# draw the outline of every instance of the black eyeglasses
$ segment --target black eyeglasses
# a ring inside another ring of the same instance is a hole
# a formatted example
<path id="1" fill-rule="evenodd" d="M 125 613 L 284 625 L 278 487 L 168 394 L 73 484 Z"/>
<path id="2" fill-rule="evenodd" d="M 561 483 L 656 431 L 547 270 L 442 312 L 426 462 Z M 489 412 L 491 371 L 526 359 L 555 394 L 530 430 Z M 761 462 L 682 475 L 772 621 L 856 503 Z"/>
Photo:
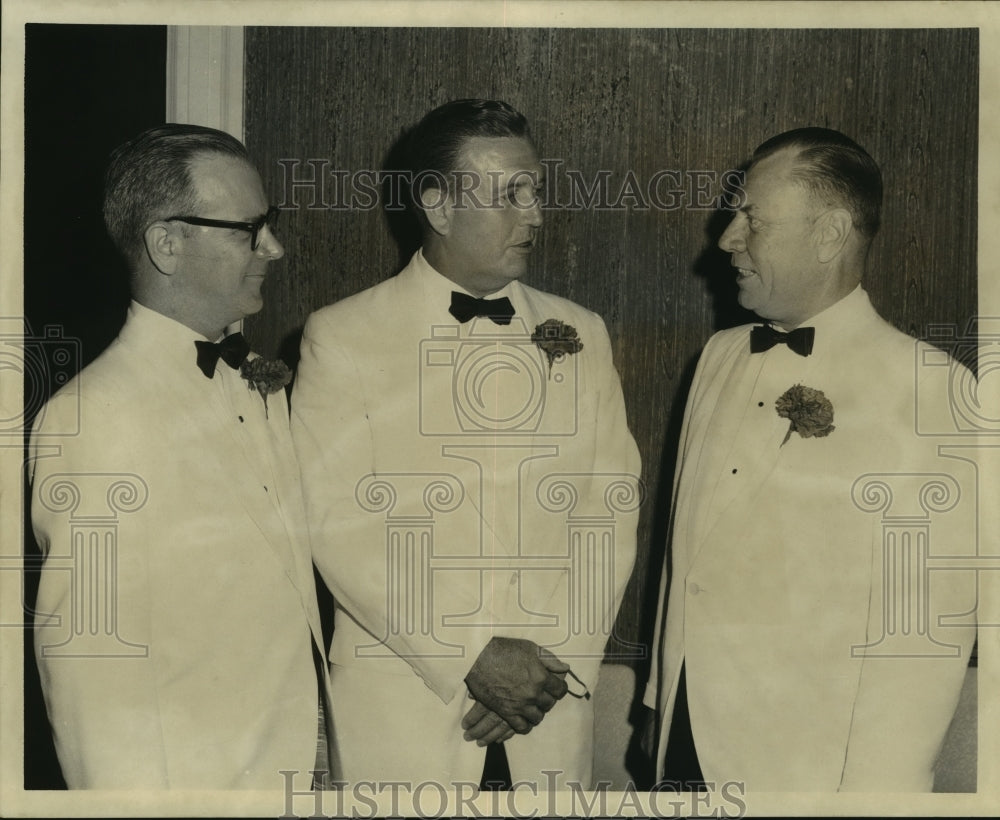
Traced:
<path id="1" fill-rule="evenodd" d="M 192 216 L 172 216 L 163 221 L 179 221 L 198 226 L 213 227 L 248 231 L 251 235 L 251 250 L 256 251 L 259 245 L 260 233 L 265 226 L 273 233 L 276 227 L 280 210 L 278 206 L 270 205 L 265 215 L 253 222 L 228 221 Z"/>

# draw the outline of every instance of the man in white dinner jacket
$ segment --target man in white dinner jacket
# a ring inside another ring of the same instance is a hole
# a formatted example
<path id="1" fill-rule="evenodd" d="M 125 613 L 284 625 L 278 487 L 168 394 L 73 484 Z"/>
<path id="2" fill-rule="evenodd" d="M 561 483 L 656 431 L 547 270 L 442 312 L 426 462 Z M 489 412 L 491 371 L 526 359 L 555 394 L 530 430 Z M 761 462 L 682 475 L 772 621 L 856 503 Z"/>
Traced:
<path id="1" fill-rule="evenodd" d="M 313 314 L 306 324 L 292 400 L 292 431 L 302 466 L 316 564 L 337 600 L 331 667 L 344 779 L 479 784 L 487 788 L 526 782 L 540 789 L 591 782 L 594 709 L 589 699 L 634 558 L 640 467 L 606 330 L 600 317 L 576 304 L 520 284 L 542 223 L 538 194 L 542 170 L 523 116 L 501 101 L 458 99 L 430 112 L 406 137 L 412 194 L 423 229 L 423 246 L 397 276 Z"/>
<path id="2" fill-rule="evenodd" d="M 225 328 L 262 308 L 261 288 L 270 263 L 285 253 L 272 231 L 277 211 L 269 208 L 260 179 L 241 142 L 224 133 L 196 126 L 170 124 L 141 133 L 115 150 L 107 173 L 104 210 L 108 230 L 130 267 L 133 299 L 124 326 L 113 344 L 49 401 L 37 418 L 32 435 L 32 523 L 45 559 L 38 596 L 34 647 L 62 774 L 70 788 L 147 789 L 284 789 L 286 772 L 326 768 L 326 728 L 321 722 L 329 692 L 299 476 L 290 435 L 282 365 L 251 357 L 241 333 L 223 337 Z"/>
<path id="3" fill-rule="evenodd" d="M 686 408 L 671 513 L 671 576 L 664 569 L 654 650 L 659 652 L 644 702 L 659 712 L 656 760 L 658 778 L 668 781 L 744 782 L 747 791 L 931 790 L 935 760 L 955 709 L 974 639 L 975 578 L 967 571 L 927 571 L 925 559 L 975 553 L 976 484 L 968 462 L 938 452 L 939 434 L 952 428 L 948 393 L 937 376 L 965 371 L 943 353 L 919 344 L 878 317 L 860 283 L 870 243 L 879 226 L 882 189 L 880 169 L 863 149 L 836 130 L 804 128 L 782 134 L 759 146 L 748 168 L 741 205 L 719 242 L 736 267 L 740 302 L 767 322 L 717 332 L 702 353 Z"/>

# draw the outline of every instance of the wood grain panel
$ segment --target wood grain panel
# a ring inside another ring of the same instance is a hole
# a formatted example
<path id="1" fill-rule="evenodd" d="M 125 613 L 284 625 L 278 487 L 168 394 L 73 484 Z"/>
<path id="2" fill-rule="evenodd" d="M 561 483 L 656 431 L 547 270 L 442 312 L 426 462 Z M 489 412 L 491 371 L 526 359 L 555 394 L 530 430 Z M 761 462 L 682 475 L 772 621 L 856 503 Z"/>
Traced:
<path id="1" fill-rule="evenodd" d="M 952 323 L 963 329 L 976 310 L 976 217 L 978 42 L 976 30 L 734 30 L 263 28 L 246 30 L 246 140 L 276 201 L 289 191 L 279 159 L 326 160 L 329 170 L 380 169 L 401 129 L 449 98 L 501 96 L 528 116 L 541 156 L 551 160 L 565 191 L 567 170 L 590 182 L 605 173 L 612 205 L 631 171 L 642 187 L 659 172 L 672 172 L 679 185 L 662 184 L 661 194 L 685 192 L 675 208 L 645 207 L 641 197 L 623 198 L 621 209 L 550 207 L 528 282 L 585 304 L 605 317 L 624 384 L 630 422 L 642 452 L 649 495 L 640 524 L 640 556 L 617 626 L 622 646 L 647 642 L 665 534 L 677 434 L 693 363 L 712 331 L 745 320 L 735 301 L 728 259 L 714 245 L 726 223 L 725 212 L 697 206 L 697 180 L 708 200 L 719 196 L 722 174 L 739 166 L 758 143 L 780 131 L 808 124 L 841 129 L 866 147 L 883 168 L 886 192 L 883 230 L 873 246 L 866 284 L 877 307 L 890 322 L 916 336 L 930 323 Z M 310 311 L 388 278 L 406 261 L 385 214 L 374 208 L 310 208 L 308 191 L 299 191 L 299 207 L 283 213 L 281 235 L 287 254 L 266 286 L 267 306 L 246 327 L 257 349 L 295 363 L 298 332 Z"/>

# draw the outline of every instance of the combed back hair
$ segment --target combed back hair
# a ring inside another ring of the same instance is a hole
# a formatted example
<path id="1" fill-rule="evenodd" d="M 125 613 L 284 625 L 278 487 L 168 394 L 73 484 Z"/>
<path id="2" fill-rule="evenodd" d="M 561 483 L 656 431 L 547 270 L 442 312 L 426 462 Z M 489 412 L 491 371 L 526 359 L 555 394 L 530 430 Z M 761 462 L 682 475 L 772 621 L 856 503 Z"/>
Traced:
<path id="1" fill-rule="evenodd" d="M 501 138 L 508 137 L 531 139 L 526 118 L 505 101 L 481 99 L 461 99 L 446 103 L 428 113 L 406 134 L 404 148 L 405 160 L 410 177 L 410 199 L 421 214 L 420 195 L 429 188 L 440 188 L 442 177 L 449 188 L 453 180 L 450 175 L 458 169 L 459 155 L 466 140 L 475 137 Z"/>
<path id="2" fill-rule="evenodd" d="M 115 245 L 133 271 L 144 251 L 144 232 L 151 223 L 175 215 L 196 215 L 199 204 L 190 170 L 191 162 L 201 155 L 214 153 L 228 155 L 249 162 L 248 154 L 242 143 L 232 136 L 214 129 L 196 125 L 171 123 L 147 130 L 119 146 L 112 152 L 105 178 L 103 212 L 106 229 Z"/>
<path id="3" fill-rule="evenodd" d="M 792 174 L 811 189 L 814 194 L 827 201 L 832 201 L 844 207 L 850 212 L 854 226 L 870 242 L 880 227 L 883 190 L 881 174 L 878 165 L 864 149 L 845 135 L 835 130 L 816 127 L 808 127 L 788 131 L 771 138 L 759 146 L 753 154 L 751 165 L 785 148 L 796 150 L 796 166 Z"/>

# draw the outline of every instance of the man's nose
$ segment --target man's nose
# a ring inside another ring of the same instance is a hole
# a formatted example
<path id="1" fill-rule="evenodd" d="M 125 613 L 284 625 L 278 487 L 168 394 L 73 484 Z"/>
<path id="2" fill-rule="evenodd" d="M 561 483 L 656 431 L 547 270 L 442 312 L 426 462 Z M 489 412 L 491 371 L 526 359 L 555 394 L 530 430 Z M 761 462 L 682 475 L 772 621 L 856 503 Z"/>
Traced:
<path id="1" fill-rule="evenodd" d="M 271 232 L 270 227 L 266 226 L 261 231 L 257 252 L 265 255 L 269 260 L 273 261 L 282 258 L 285 252 L 283 246 L 276 236 Z"/>
<path id="2" fill-rule="evenodd" d="M 723 250 L 730 253 L 738 252 L 745 248 L 744 228 L 742 224 L 745 221 L 743 215 L 737 214 L 729 224 L 718 241 L 718 246 Z"/>
<path id="3" fill-rule="evenodd" d="M 536 228 L 540 228 L 544 222 L 541 207 L 541 203 L 539 198 L 536 196 L 529 208 L 524 209 L 524 220 L 526 224 Z"/>

